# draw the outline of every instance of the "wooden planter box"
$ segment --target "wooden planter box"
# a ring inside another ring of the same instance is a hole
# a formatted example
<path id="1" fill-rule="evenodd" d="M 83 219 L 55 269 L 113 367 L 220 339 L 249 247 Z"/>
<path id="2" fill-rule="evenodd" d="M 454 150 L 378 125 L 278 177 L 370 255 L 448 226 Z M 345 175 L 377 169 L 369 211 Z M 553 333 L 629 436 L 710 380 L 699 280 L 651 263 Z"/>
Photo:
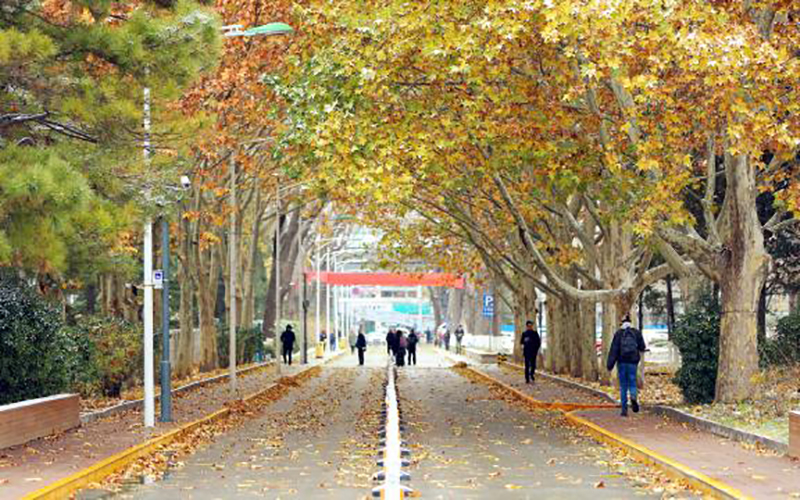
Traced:
<path id="1" fill-rule="evenodd" d="M 790 418 L 789 425 L 790 429 L 789 436 L 789 455 L 800 459 L 800 411 L 790 412 Z"/>
<path id="2" fill-rule="evenodd" d="M 28 400 L 7 405 L 0 406 L 0 449 L 25 443 L 32 440 L 80 426 L 80 417 L 79 396 L 75 394 L 61 394 L 48 397 Z"/>

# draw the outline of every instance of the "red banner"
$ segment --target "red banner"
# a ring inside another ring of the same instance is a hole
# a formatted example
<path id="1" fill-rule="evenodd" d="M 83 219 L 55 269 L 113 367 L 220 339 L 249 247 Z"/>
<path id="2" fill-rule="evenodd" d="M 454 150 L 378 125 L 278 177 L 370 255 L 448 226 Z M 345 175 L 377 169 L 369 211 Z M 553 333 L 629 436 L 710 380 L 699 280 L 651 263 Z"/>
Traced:
<path id="1" fill-rule="evenodd" d="M 319 272 L 320 282 L 332 285 L 359 286 L 425 286 L 459 288 L 464 288 L 464 278 L 453 274 L 443 273 L 374 273 L 352 272 Z M 313 271 L 306 271 L 306 278 L 309 283 L 317 280 L 317 273 Z"/>

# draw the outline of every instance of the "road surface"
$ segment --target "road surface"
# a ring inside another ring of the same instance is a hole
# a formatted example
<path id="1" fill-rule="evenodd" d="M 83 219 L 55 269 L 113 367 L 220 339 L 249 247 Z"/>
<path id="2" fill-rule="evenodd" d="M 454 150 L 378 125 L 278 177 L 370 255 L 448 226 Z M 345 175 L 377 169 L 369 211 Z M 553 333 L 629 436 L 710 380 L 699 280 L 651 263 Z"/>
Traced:
<path id="1" fill-rule="evenodd" d="M 406 430 L 403 436 L 412 452 L 409 485 L 426 499 L 521 498 L 637 498 L 651 494 L 637 475 L 638 467 L 611 455 L 609 451 L 564 425 L 558 413 L 529 410 L 483 383 L 477 382 L 452 367 L 452 361 L 423 345 L 417 366 L 398 368 L 398 389 Z M 163 479 L 151 484 L 125 488 L 116 498 L 135 499 L 243 499 L 247 498 L 348 499 L 371 498 L 372 474 L 378 470 L 374 460 L 379 450 L 378 435 L 382 423 L 379 411 L 387 359 L 384 348 L 370 347 L 366 366 L 358 367 L 356 356 L 348 354 L 323 367 L 321 373 L 264 408 L 245 423 L 189 456 Z"/>

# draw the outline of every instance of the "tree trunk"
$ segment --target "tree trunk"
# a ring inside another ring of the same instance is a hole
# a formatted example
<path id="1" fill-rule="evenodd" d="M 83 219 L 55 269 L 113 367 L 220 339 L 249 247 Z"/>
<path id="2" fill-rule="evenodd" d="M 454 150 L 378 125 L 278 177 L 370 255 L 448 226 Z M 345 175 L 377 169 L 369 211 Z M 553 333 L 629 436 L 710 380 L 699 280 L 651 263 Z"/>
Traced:
<path id="1" fill-rule="evenodd" d="M 753 380 L 758 371 L 757 338 L 757 311 L 759 296 L 764 285 L 769 264 L 769 256 L 765 251 L 761 224 L 758 218 L 756 203 L 757 190 L 756 181 L 756 170 L 745 155 L 739 155 L 727 163 L 725 175 L 727 181 L 725 203 L 727 210 L 722 219 L 725 242 L 725 252 L 719 256 L 718 263 L 722 311 L 720 333 L 718 374 L 716 385 L 716 402 L 736 402 L 751 398 L 753 391 Z"/>
<path id="2" fill-rule="evenodd" d="M 666 284 L 666 300 L 667 320 L 668 338 L 671 342 L 672 338 L 672 335 L 675 323 L 675 311 L 672 287 L 672 277 L 668 276 L 665 280 Z"/>
<path id="3" fill-rule="evenodd" d="M 195 349 L 196 351 L 194 328 L 194 285 L 190 268 L 190 253 L 192 249 L 190 222 L 183 217 L 183 211 L 181 209 L 179 226 L 180 230 L 178 254 L 178 276 L 180 287 L 179 318 L 179 325 L 180 329 L 176 343 L 175 361 L 175 372 L 178 377 L 184 377 L 192 373 L 195 363 Z"/>
<path id="4" fill-rule="evenodd" d="M 439 325 L 441 325 L 443 321 L 443 316 L 441 298 L 441 288 L 437 287 L 428 287 L 429 295 L 431 303 L 434 316 L 434 334 Z"/>
<path id="5" fill-rule="evenodd" d="M 595 381 L 598 379 L 598 364 L 596 346 L 596 303 L 584 302 L 580 304 L 580 313 L 581 319 L 580 324 L 581 332 L 580 336 L 581 342 L 581 375 L 584 380 Z"/>
<path id="6" fill-rule="evenodd" d="M 96 278 L 92 278 L 87 284 L 85 289 L 86 293 L 86 312 L 90 315 L 94 315 L 96 311 L 97 295 L 97 289 Z"/>
<path id="7" fill-rule="evenodd" d="M 766 316 L 768 311 L 767 308 L 767 287 L 763 286 L 759 296 L 757 315 L 757 322 L 758 328 L 757 333 L 758 345 L 762 345 L 766 339 Z"/>
<path id="8" fill-rule="evenodd" d="M 295 209 L 288 214 L 281 217 L 280 238 L 280 303 L 283 304 L 290 289 L 291 277 L 294 269 L 297 264 L 298 250 L 295 239 L 300 228 L 300 209 Z M 262 332 L 265 339 L 275 338 L 276 334 L 275 330 L 276 312 L 275 304 L 276 290 L 275 275 L 276 267 L 275 252 L 276 244 L 273 233 L 273 255 L 271 266 L 270 278 L 265 299 L 264 320 L 262 327 Z"/>

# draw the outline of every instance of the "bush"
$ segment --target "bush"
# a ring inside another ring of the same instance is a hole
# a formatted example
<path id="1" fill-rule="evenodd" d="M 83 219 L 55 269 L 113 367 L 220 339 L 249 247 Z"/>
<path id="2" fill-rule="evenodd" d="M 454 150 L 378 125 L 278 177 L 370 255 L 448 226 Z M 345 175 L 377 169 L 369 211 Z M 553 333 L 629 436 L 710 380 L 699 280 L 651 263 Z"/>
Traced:
<path id="1" fill-rule="evenodd" d="M 76 326 L 68 328 L 69 336 L 74 347 L 76 364 L 72 372 L 72 382 L 83 395 L 94 396 L 119 397 L 123 388 L 132 386 L 142 378 L 143 364 L 143 340 L 140 328 L 121 319 L 101 316 L 88 316 L 80 319 Z"/>
<path id="2" fill-rule="evenodd" d="M 70 369 L 75 363 L 70 358 L 72 352 L 69 340 L 62 331 L 61 315 L 57 309 L 19 279 L 5 275 L 0 277 L 0 405 L 23 400 L 54 395 L 67 389 L 70 381 Z"/>
<path id="3" fill-rule="evenodd" d="M 777 332 L 775 338 L 767 339 L 759 344 L 759 352 L 761 365 L 764 367 L 775 365 L 787 365 L 800 363 L 800 312 L 795 312 L 780 319 L 777 324 Z"/>
<path id="4" fill-rule="evenodd" d="M 720 326 L 720 305 L 711 291 L 704 291 L 696 302 L 690 305 L 685 314 L 677 318 L 672 340 L 680 352 L 682 360 L 681 368 L 677 371 L 674 381 L 679 387 L 686 401 L 693 404 L 714 402 L 718 362 Z"/>
<path id="5" fill-rule="evenodd" d="M 260 349 L 262 360 L 266 350 L 272 352 L 272 346 L 263 346 L 263 336 L 261 330 L 257 327 L 247 329 L 243 328 L 237 329 L 237 364 L 251 363 L 256 359 L 256 355 Z M 228 367 L 229 337 L 228 325 L 224 324 L 220 324 L 217 331 L 217 348 L 220 368 L 224 368 Z"/>

